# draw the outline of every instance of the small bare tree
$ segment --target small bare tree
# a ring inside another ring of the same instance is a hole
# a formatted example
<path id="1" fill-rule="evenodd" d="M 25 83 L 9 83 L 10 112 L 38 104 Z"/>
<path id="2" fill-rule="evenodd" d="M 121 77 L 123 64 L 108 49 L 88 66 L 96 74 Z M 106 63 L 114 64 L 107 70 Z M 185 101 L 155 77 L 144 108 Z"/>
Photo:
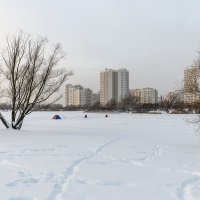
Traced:
<path id="1" fill-rule="evenodd" d="M 178 94 L 174 92 L 169 92 L 171 93 L 167 93 L 169 94 L 165 96 L 161 96 L 160 100 L 160 104 L 161 108 L 162 108 L 168 113 L 170 112 L 170 108 L 171 110 L 179 100 Z"/>
<path id="2" fill-rule="evenodd" d="M 107 102 L 106 107 L 108 110 L 115 110 L 117 107 L 117 101 L 115 99 L 111 99 L 111 100 Z"/>
<path id="3" fill-rule="evenodd" d="M 62 84 L 72 75 L 72 71 L 67 71 L 63 68 L 59 68 L 58 63 L 64 58 L 65 54 L 62 50 L 60 44 L 55 45 L 51 53 L 47 56 L 47 46 L 48 42 L 46 38 L 40 37 L 36 39 L 22 32 L 12 37 L 10 36 L 7 37 L 7 45 L 6 49 L 2 53 L 2 62 L 0 67 L 0 71 L 2 75 L 3 75 L 8 86 L 6 90 L 6 95 L 10 98 L 11 102 L 11 124 L 5 121 L 1 113 L 0 118 L 6 127 L 8 128 L 12 127 L 14 129 L 21 129 L 22 124 L 25 117 L 32 112 L 35 105 L 42 103 L 47 101 L 52 103 L 55 102 L 61 98 L 61 95 L 59 95 L 54 99 L 50 101 L 49 98 L 58 91 Z"/>

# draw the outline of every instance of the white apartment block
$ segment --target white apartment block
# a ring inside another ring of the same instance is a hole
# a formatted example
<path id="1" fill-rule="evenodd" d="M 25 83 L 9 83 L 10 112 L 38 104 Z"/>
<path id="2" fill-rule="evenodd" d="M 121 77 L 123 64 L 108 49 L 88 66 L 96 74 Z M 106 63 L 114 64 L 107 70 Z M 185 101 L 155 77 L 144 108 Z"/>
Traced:
<path id="1" fill-rule="evenodd" d="M 104 71 L 100 72 L 100 103 L 103 105 L 107 104 L 106 103 L 106 86 L 105 88 L 106 82 L 106 77 L 105 79 L 106 75 L 106 73 L 107 72 Z"/>
<path id="2" fill-rule="evenodd" d="M 105 69 L 105 71 L 102 71 L 100 74 L 100 102 L 103 106 L 104 105 L 108 102 L 113 99 L 117 100 L 117 71 L 115 70 L 109 69 Z"/>
<path id="3" fill-rule="evenodd" d="M 126 69 L 114 70 L 110 69 L 106 69 L 100 73 L 100 103 L 103 105 L 107 104 L 109 101 L 113 99 L 119 102 L 127 96 L 129 95 L 129 73 Z"/>
<path id="4" fill-rule="evenodd" d="M 82 89 L 82 86 L 79 85 L 78 87 L 78 85 L 76 86 L 69 84 L 68 83 L 65 87 L 65 101 L 64 105 L 67 106 L 69 106 L 74 105 L 79 103 L 77 103 L 78 99 L 77 101 L 77 94 L 78 96 L 77 91 L 78 90 Z"/>
<path id="5" fill-rule="evenodd" d="M 198 91 L 200 90 L 200 68 L 195 66 L 189 66 L 188 68 L 184 70 L 184 103 L 193 103 L 200 100 L 199 93 Z"/>
<path id="6" fill-rule="evenodd" d="M 125 69 L 119 69 L 118 72 L 118 86 L 117 84 L 118 90 L 118 102 L 120 102 L 124 99 L 129 95 L 129 72 Z"/>
<path id="7" fill-rule="evenodd" d="M 86 89 L 81 90 L 80 101 L 81 99 L 80 105 L 83 106 L 88 106 L 92 105 L 92 90 L 88 88 L 84 88 Z"/>
<path id="8" fill-rule="evenodd" d="M 85 90 L 82 86 L 78 85 L 73 85 L 69 84 L 65 86 L 65 106 L 88 106 L 92 104 L 92 90 L 88 89 L 90 88 L 85 88 Z"/>
<path id="9" fill-rule="evenodd" d="M 73 104 L 70 105 L 76 106 L 80 106 L 81 105 L 81 101 L 82 91 L 81 93 L 82 89 L 83 88 L 79 89 L 76 89 L 74 92 L 73 97 L 74 101 Z"/>
<path id="10" fill-rule="evenodd" d="M 141 90 L 141 103 L 144 104 L 153 104 L 158 103 L 158 91 L 156 89 L 150 88 L 144 88 L 142 89 Z"/>

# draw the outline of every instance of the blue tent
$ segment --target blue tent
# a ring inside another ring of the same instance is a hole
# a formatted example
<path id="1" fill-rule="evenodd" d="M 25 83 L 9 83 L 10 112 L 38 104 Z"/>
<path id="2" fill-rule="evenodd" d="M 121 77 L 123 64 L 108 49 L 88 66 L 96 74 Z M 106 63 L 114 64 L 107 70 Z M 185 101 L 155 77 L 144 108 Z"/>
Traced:
<path id="1" fill-rule="evenodd" d="M 61 119 L 62 118 L 58 115 L 54 115 L 52 119 L 59 120 L 57 119 Z"/>

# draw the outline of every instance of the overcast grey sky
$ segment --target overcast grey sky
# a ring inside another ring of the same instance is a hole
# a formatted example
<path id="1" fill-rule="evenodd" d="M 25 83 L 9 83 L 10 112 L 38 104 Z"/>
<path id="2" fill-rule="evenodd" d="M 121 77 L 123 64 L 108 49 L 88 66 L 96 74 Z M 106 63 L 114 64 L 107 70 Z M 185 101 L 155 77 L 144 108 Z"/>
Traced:
<path id="1" fill-rule="evenodd" d="M 74 71 L 75 75 L 67 83 L 81 84 L 85 87 L 89 87 L 95 91 L 99 91 L 99 72 L 106 67 L 109 68 L 127 68 L 130 72 L 130 88 L 154 87 L 158 89 L 160 94 L 170 91 L 175 86 L 176 82 L 183 78 L 183 71 L 185 67 L 191 64 L 196 55 L 196 51 L 200 46 L 200 0 L 17 0 L 0 0 L 0 46 L 2 47 L 7 34 L 21 29 L 29 33 L 47 36 L 52 43 L 60 42 L 65 50 L 68 54 L 64 65 Z"/>

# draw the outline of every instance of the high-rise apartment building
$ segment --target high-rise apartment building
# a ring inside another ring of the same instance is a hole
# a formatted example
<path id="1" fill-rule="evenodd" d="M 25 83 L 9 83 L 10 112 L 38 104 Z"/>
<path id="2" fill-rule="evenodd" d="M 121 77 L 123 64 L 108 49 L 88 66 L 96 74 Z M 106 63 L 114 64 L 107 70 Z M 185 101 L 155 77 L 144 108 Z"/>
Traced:
<path id="1" fill-rule="evenodd" d="M 65 86 L 65 106 L 88 106 L 92 104 L 92 90 L 91 90 L 88 88 L 83 88 L 82 86 L 78 85 L 73 85 L 69 84 Z"/>
<path id="2" fill-rule="evenodd" d="M 141 90 L 141 103 L 144 104 L 153 104 L 158 103 L 158 91 L 156 89 L 150 88 L 144 88 L 142 89 Z"/>
<path id="3" fill-rule="evenodd" d="M 85 89 L 81 90 L 81 96 L 80 97 L 81 101 L 80 105 L 84 106 L 88 106 L 92 105 L 92 90 L 88 88 L 83 88 Z"/>
<path id="4" fill-rule="evenodd" d="M 112 99 L 118 100 L 117 99 L 117 71 L 115 70 L 109 69 L 105 69 L 105 71 L 102 71 L 100 74 L 100 102 L 103 106 L 104 105 Z"/>
<path id="5" fill-rule="evenodd" d="M 118 72 L 118 76 L 117 74 L 118 80 L 118 85 L 117 83 L 118 93 L 118 102 L 120 102 L 124 99 L 129 95 L 129 72 L 125 69 L 119 69 Z"/>
<path id="6" fill-rule="evenodd" d="M 103 105 L 107 104 L 110 100 L 114 100 L 118 102 L 119 102 L 127 96 L 129 95 L 129 73 L 126 69 L 114 70 L 110 69 L 106 69 L 100 73 L 100 103 Z"/>
<path id="7" fill-rule="evenodd" d="M 184 102 L 187 103 L 193 103 L 200 100 L 199 94 L 200 84 L 200 68 L 195 66 L 189 66 L 188 68 L 184 70 Z"/>

